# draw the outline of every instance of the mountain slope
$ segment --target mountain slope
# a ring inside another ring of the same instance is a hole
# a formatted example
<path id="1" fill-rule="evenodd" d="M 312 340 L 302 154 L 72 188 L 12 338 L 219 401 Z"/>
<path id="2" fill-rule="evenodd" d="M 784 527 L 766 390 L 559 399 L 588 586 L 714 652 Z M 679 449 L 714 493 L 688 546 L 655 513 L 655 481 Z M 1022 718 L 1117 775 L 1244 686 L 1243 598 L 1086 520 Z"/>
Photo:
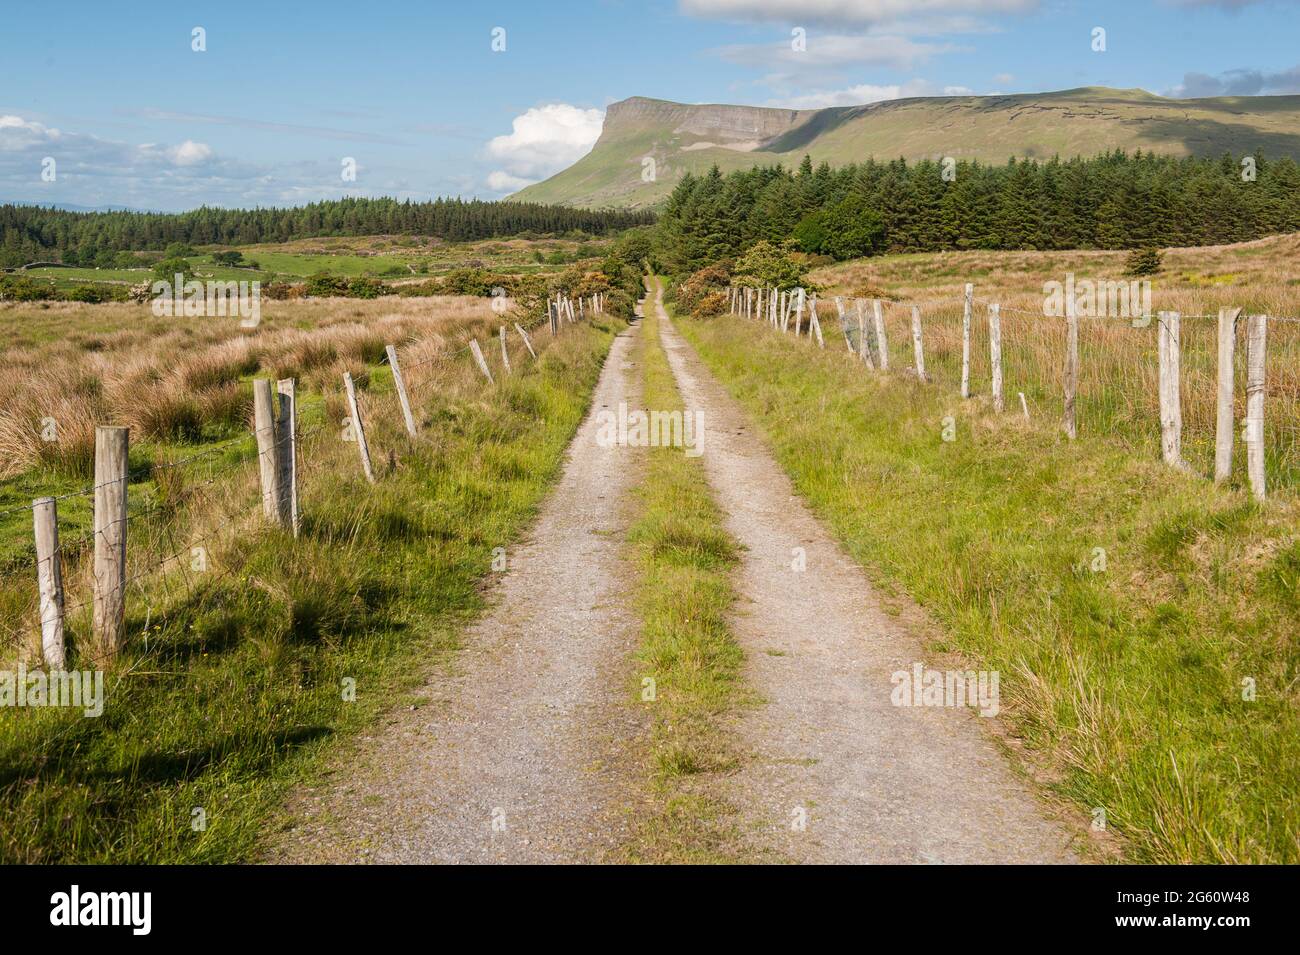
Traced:
<path id="1" fill-rule="evenodd" d="M 1262 154 L 1300 159 L 1300 96 L 1232 97 L 1184 100 L 1163 98 L 1143 91 L 1091 87 L 1049 93 L 991 96 L 907 98 L 860 106 L 805 110 L 719 105 L 688 105 L 635 97 L 609 105 L 600 138 L 590 153 L 569 168 L 512 196 L 521 200 L 592 207 L 646 207 L 662 200 L 685 171 L 703 172 L 715 164 L 725 171 L 765 164 L 796 165 L 805 153 L 835 165 L 866 159 L 943 157 L 1003 162 L 1012 157 L 1090 156 L 1117 148 L 1179 155 Z M 645 181 L 646 157 L 654 159 L 654 179 Z"/>

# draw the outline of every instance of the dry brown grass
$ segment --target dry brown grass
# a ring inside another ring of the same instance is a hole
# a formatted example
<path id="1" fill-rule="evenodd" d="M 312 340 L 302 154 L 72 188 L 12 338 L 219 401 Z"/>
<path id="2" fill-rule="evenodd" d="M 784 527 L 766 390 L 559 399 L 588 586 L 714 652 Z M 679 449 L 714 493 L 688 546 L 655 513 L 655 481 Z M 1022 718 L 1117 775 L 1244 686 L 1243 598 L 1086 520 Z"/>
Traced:
<path id="1" fill-rule="evenodd" d="M 1032 416 L 1058 419 L 1063 413 L 1064 320 L 1043 316 L 1044 282 L 1065 282 L 1066 273 L 1097 281 L 1124 281 L 1126 252 L 968 252 L 898 256 L 849 262 L 812 273 L 825 299 L 876 286 L 898 303 L 885 305 L 892 367 L 912 367 L 910 305 L 921 306 L 927 371 L 942 386 L 957 390 L 960 378 L 963 285 L 974 283 L 977 303 L 973 315 L 971 385 L 974 395 L 988 395 L 991 377 L 987 327 L 988 302 L 998 302 L 1002 309 L 1004 387 L 1008 412 L 1020 413 L 1019 393 L 1023 392 Z M 1200 473 L 1211 473 L 1215 422 L 1216 316 L 1221 307 L 1242 307 L 1243 314 L 1270 314 L 1265 432 L 1269 484 L 1279 488 L 1300 485 L 1300 269 L 1300 233 L 1235 245 L 1167 250 L 1163 270 L 1151 280 L 1153 311 L 1178 311 L 1182 316 L 1182 390 L 1185 456 Z M 1080 321 L 1079 435 L 1106 434 L 1155 454 L 1159 437 L 1157 322 L 1138 329 L 1122 318 L 1091 318 Z M 1236 420 L 1244 416 L 1245 351 L 1244 323 L 1238 323 Z"/>
<path id="2" fill-rule="evenodd" d="M 95 424 L 131 425 L 133 439 L 195 442 L 243 426 L 249 415 L 250 376 L 298 377 L 302 386 L 317 390 L 336 385 L 342 372 L 380 362 L 386 344 L 395 344 L 416 363 L 466 335 L 492 335 L 501 321 L 482 298 L 437 297 L 416 299 L 263 301 L 261 326 L 245 331 L 234 318 L 156 318 L 147 305 L 125 304 L 87 306 L 74 303 L 0 304 L 0 455 L 0 479 L 46 466 L 81 475 L 89 474 Z M 55 424 L 57 441 L 47 440 L 49 420 Z"/>
<path id="3" fill-rule="evenodd" d="M 323 474 L 359 474 L 356 444 L 339 441 L 339 423 L 347 414 L 341 380 L 344 369 L 352 373 L 376 468 L 382 474 L 400 465 L 408 440 L 388 385 L 372 394 L 366 390 L 388 342 L 398 346 L 418 416 L 431 405 L 480 400 L 483 377 L 465 354 L 445 362 L 471 335 L 481 339 L 490 365 L 499 369 L 499 348 L 487 340 L 509 316 L 496 315 L 485 299 L 444 297 L 414 300 L 263 302 L 263 322 L 256 330 L 240 330 L 237 319 L 155 320 L 145 305 L 80 306 L 47 310 L 0 307 L 0 328 L 46 333 L 46 342 L 0 349 L 6 358 L 0 378 L 0 479 L 33 493 L 56 493 L 54 469 L 81 487 L 92 470 L 95 425 L 118 422 L 132 427 L 132 446 L 148 438 L 160 439 L 144 458 L 155 466 L 132 483 L 128 577 L 134 590 L 174 578 L 189 586 L 193 544 L 215 547 L 260 520 L 257 474 L 248 442 L 214 443 L 223 426 L 232 438 L 250 434 L 251 377 L 297 377 L 304 408 L 300 429 L 300 478 L 305 510 L 318 508 L 313 489 Z M 0 577 L 0 650 L 21 644 L 20 653 L 34 654 L 36 598 L 26 562 L 18 573 Z M 59 504 L 70 619 L 84 613 L 89 587 L 88 543 L 81 494 Z M 42 441 L 40 420 L 46 416 L 57 420 L 59 441 Z M 69 317 L 98 329 L 93 334 L 65 335 Z M 29 543 L 30 524 L 20 522 L 7 529 Z M 521 362 L 523 345 L 512 335 L 511 356 Z M 538 350 L 551 344 L 544 331 L 533 333 Z M 178 438 L 195 442 L 192 449 L 175 447 Z M 435 430 L 423 432 L 437 446 Z"/>

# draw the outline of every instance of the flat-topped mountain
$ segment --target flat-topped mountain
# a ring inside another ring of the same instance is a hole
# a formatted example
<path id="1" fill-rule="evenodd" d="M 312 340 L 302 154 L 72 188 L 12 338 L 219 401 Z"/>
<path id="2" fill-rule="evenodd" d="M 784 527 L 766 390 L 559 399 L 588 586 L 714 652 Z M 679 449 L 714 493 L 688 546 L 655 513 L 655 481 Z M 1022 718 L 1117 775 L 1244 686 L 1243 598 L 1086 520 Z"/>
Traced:
<path id="1" fill-rule="evenodd" d="M 944 157 L 1002 162 L 1012 157 L 1090 156 L 1116 149 L 1183 155 L 1251 154 L 1300 159 L 1300 96 L 1277 96 L 1168 99 L 1144 91 L 1089 87 L 1056 92 L 1009 95 L 905 98 L 858 106 L 803 110 L 716 104 L 689 105 L 635 96 L 608 106 L 602 134 L 589 154 L 551 178 L 520 191 L 512 198 L 583 206 L 646 207 L 661 201 L 685 171 L 701 172 L 716 164 L 724 171 L 764 164 L 796 165 L 804 154 L 837 165 L 868 158 L 913 160 Z M 653 159 L 653 179 L 647 180 L 647 157 Z"/>

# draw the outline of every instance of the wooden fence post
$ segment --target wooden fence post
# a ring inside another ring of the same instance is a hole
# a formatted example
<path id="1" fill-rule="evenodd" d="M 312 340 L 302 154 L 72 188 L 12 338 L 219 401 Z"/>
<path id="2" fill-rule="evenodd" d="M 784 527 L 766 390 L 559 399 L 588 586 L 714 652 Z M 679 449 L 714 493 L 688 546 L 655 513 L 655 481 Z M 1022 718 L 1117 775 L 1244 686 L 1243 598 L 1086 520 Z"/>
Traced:
<path id="1" fill-rule="evenodd" d="M 842 297 L 836 296 L 835 301 L 838 319 L 846 344 L 849 355 L 855 355 L 848 324 L 845 318 L 845 309 Z"/>
<path id="2" fill-rule="evenodd" d="M 494 379 L 490 370 L 486 362 L 480 346 L 476 339 L 471 339 L 469 346 L 479 368 L 491 384 L 494 384 Z"/>
<path id="3" fill-rule="evenodd" d="M 274 399 L 270 379 L 255 379 L 254 384 L 254 424 L 257 448 L 263 515 L 275 524 L 283 523 L 280 484 L 279 448 L 276 437 Z"/>
<path id="4" fill-rule="evenodd" d="M 963 303 L 962 348 L 962 364 L 961 369 L 960 392 L 962 399 L 970 399 L 970 365 L 971 325 L 973 301 L 973 283 L 966 283 L 964 289 Z"/>
<path id="5" fill-rule="evenodd" d="M 855 310 L 858 328 L 859 342 L 858 354 L 869 370 L 874 370 L 875 366 L 872 356 L 870 347 L 868 343 L 863 299 L 857 298 L 855 302 Z"/>
<path id="6" fill-rule="evenodd" d="M 124 427 L 101 426 L 96 428 L 94 507 L 93 518 L 95 540 L 93 570 L 93 624 L 98 660 L 105 661 L 113 659 L 125 644 L 125 614 L 129 429 Z"/>
<path id="7" fill-rule="evenodd" d="M 879 362 L 879 367 L 882 372 L 887 372 L 889 367 L 887 340 L 882 306 L 879 299 L 873 299 L 873 313 Z"/>
<path id="8" fill-rule="evenodd" d="M 508 351 L 506 325 L 501 325 L 499 329 L 499 333 L 502 356 L 503 366 L 507 375 L 512 374 Z"/>
<path id="9" fill-rule="evenodd" d="M 354 383 L 350 372 L 344 372 L 343 376 L 354 437 L 358 447 L 364 473 L 369 483 L 375 483 L 375 476 L 373 470 L 367 441 L 356 395 Z"/>
<path id="10" fill-rule="evenodd" d="M 537 356 L 526 331 L 517 323 L 513 323 L 518 333 L 521 337 L 531 357 L 536 360 Z"/>
<path id="11" fill-rule="evenodd" d="M 810 332 L 815 335 L 819 347 L 824 349 L 825 345 L 821 328 L 817 313 L 817 299 L 815 293 L 809 302 Z"/>
<path id="12" fill-rule="evenodd" d="M 1000 304 L 989 304 L 988 318 L 993 404 L 995 412 L 1000 413 L 1004 410 L 1002 367 L 1001 350 L 1000 311 Z"/>
<path id="13" fill-rule="evenodd" d="M 1159 388 L 1162 454 L 1164 462 L 1171 466 L 1182 468 L 1181 441 L 1182 426 L 1180 388 L 1180 315 L 1176 312 L 1159 312 L 1158 317 L 1159 324 L 1158 335 Z"/>
<path id="14" fill-rule="evenodd" d="M 801 286 L 797 289 L 796 316 L 796 338 L 801 332 L 803 323 L 802 322 L 803 313 L 806 306 L 806 290 Z"/>
<path id="15" fill-rule="evenodd" d="M 392 371 L 395 385 L 408 434 L 412 437 L 417 436 L 417 427 L 413 414 L 395 346 L 387 344 L 386 351 L 389 365 Z"/>
<path id="16" fill-rule="evenodd" d="M 296 464 L 296 383 L 294 378 L 278 380 L 277 389 L 279 401 L 276 420 L 275 434 L 278 445 L 279 485 L 281 521 L 292 529 L 293 535 L 298 537 L 300 529 L 300 519 Z"/>
<path id="17" fill-rule="evenodd" d="M 1264 425 L 1266 376 L 1266 337 L 1267 315 L 1251 315 L 1247 321 L 1247 393 L 1245 432 L 1244 438 L 1247 444 L 1247 464 L 1249 483 L 1252 494 L 1258 501 L 1266 498 Z"/>
<path id="18" fill-rule="evenodd" d="M 1214 482 L 1225 483 L 1231 476 L 1234 438 L 1234 373 L 1236 322 L 1242 309 L 1224 308 L 1218 311 L 1218 366 L 1217 389 L 1215 463 Z"/>
<path id="19" fill-rule="evenodd" d="M 558 333 L 558 315 L 557 306 L 548 300 L 547 304 L 548 320 L 551 334 L 555 337 Z"/>
<path id="20" fill-rule="evenodd" d="M 39 617 L 41 625 L 42 658 L 46 666 L 53 670 L 63 670 L 65 665 L 64 622 L 64 596 L 58 528 L 56 498 L 42 497 L 33 501 L 33 510 L 39 601 Z"/>
<path id="21" fill-rule="evenodd" d="M 1078 377 L 1078 339 L 1079 327 L 1076 306 L 1073 295 L 1068 295 L 1065 300 L 1067 333 L 1064 378 L 1063 428 L 1068 438 L 1072 440 L 1077 437 L 1077 425 L 1076 408 Z"/>
<path id="22" fill-rule="evenodd" d="M 912 333 L 914 348 L 914 361 L 917 377 L 923 382 L 927 380 L 925 368 L 921 318 L 919 306 L 912 306 Z"/>

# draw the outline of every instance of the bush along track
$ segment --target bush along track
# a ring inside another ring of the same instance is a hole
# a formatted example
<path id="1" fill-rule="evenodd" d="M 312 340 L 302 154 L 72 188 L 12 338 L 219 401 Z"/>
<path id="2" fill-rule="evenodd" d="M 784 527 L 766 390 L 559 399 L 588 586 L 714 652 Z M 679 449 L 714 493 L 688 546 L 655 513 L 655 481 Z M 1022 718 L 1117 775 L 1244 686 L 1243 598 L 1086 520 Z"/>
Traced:
<path id="1" fill-rule="evenodd" d="M 1001 671 L 1003 711 L 1053 791 L 1113 836 L 1126 857 L 1138 862 L 1296 862 L 1300 771 L 1296 632 L 1300 545 L 1295 538 L 1296 502 L 1280 499 L 1261 506 L 1135 457 L 1117 441 L 1076 442 L 904 377 L 870 373 L 841 353 L 819 351 L 736 318 L 676 323 L 713 372 L 749 412 L 798 490 L 883 590 L 905 591 L 931 613 L 946 635 L 932 650 L 957 652 L 980 668 Z"/>
<path id="2" fill-rule="evenodd" d="M 534 517 L 587 406 L 617 324 L 574 324 L 539 355 L 489 390 L 471 362 L 449 363 L 419 414 L 425 426 L 415 446 L 371 488 L 358 473 L 355 446 L 344 444 L 312 468 L 300 539 L 263 527 L 209 545 L 209 561 L 223 570 L 169 605 L 129 604 L 127 648 L 106 678 L 104 712 L 96 719 L 68 709 L 0 709 L 0 861 L 8 863 L 227 862 L 253 858 L 268 821 L 291 785 L 311 779 L 337 761 L 333 741 L 347 738 L 401 701 L 439 654 L 456 648 L 458 632 L 483 606 L 479 582 L 491 569 L 494 549 L 512 541 Z M 376 445 L 399 440 L 376 422 Z"/>
<path id="3" fill-rule="evenodd" d="M 628 536 L 640 573 L 636 599 L 643 626 L 642 645 L 636 659 L 633 695 L 652 714 L 646 763 L 651 778 L 649 807 L 639 822 L 626 854 L 631 862 L 713 862 L 742 861 L 732 807 L 712 793 L 711 778 L 731 768 L 739 757 L 725 727 L 725 714 L 750 701 L 740 673 L 744 655 L 728 629 L 727 617 L 735 597 L 730 578 L 737 564 L 737 544 L 724 530 L 698 457 L 688 455 L 684 446 L 650 447 L 645 478 L 639 493 L 640 513 Z M 646 305 L 636 353 L 644 374 L 644 401 L 648 411 L 672 413 L 683 406 L 661 346 L 652 294 Z"/>

